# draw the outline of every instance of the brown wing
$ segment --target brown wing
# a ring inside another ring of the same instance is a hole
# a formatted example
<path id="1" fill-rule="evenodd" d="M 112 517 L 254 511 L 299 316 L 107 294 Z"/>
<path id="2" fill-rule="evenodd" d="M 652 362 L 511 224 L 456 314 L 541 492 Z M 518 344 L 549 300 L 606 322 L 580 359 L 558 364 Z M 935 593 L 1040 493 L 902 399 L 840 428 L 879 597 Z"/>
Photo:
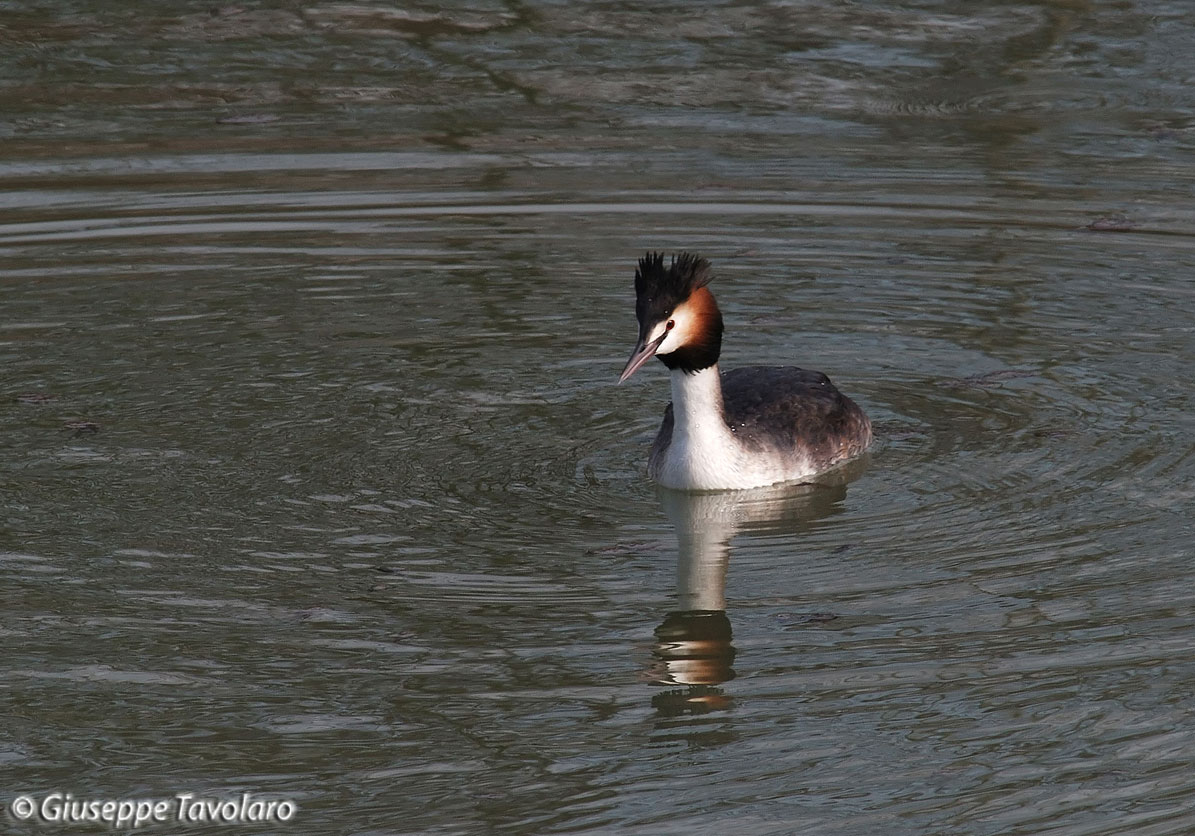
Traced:
<path id="1" fill-rule="evenodd" d="M 858 406 L 838 390 L 823 373 L 792 367 L 760 367 L 737 368 L 723 375 L 723 392 L 727 424 L 751 449 L 805 450 L 816 464 L 828 464 L 860 454 L 871 441 L 871 424 Z"/>

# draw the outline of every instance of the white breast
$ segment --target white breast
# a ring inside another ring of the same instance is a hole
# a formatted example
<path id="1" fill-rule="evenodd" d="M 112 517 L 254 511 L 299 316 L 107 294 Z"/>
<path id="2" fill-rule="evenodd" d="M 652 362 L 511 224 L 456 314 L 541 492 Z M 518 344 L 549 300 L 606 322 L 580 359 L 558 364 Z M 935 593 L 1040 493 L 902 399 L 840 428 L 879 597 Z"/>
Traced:
<path id="1" fill-rule="evenodd" d="M 663 486 L 680 490 L 714 490 L 743 489 L 802 479 L 816 472 L 806 461 L 786 461 L 783 457 L 746 449 L 727 425 L 723 416 L 720 374 L 717 365 L 692 374 L 677 370 L 672 372 L 673 415 L 674 421 L 670 445 L 654 452 L 649 463 L 649 475 Z"/>

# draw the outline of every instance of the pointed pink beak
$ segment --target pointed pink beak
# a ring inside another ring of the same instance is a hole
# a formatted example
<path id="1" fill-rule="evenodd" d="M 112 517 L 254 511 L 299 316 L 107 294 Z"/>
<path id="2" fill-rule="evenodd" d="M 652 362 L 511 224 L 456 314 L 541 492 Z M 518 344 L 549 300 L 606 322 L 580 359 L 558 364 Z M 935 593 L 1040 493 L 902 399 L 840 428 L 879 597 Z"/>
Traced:
<path id="1" fill-rule="evenodd" d="M 641 337 L 630 357 L 619 378 L 618 383 L 622 383 L 631 376 L 654 355 L 669 332 L 664 331 L 658 338 L 647 344 L 645 336 Z"/>

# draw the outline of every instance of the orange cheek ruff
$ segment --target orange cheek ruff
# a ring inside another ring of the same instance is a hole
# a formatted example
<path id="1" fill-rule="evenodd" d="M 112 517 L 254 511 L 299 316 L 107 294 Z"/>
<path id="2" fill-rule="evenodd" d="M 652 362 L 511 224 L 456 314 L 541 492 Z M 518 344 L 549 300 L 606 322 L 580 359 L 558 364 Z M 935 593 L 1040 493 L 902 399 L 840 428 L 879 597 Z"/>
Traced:
<path id="1" fill-rule="evenodd" d="M 720 319 L 720 313 L 712 293 L 706 288 L 702 287 L 694 291 L 687 300 L 675 310 L 672 318 L 676 323 L 668 341 L 677 348 L 702 344 L 708 341 L 713 334 Z"/>

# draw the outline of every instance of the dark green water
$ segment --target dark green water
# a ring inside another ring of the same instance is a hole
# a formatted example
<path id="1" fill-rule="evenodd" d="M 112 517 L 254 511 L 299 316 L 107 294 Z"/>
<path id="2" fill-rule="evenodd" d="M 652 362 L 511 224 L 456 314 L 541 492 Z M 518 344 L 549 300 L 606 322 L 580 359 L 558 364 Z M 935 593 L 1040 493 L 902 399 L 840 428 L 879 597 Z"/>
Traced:
<path id="1" fill-rule="evenodd" d="M 88 832 L 87 826 L 15 821 L 13 798 L 236 798 L 244 792 L 297 804 L 286 833 L 1173 834 L 1195 830 L 1195 606 L 1192 589 L 1195 105 L 1189 79 L 1195 27 L 1182 5 L 1158 2 L 562 4 L 459 5 L 95 3 L 8 4 L 0 14 L 0 474 L 1 790 L 13 833 Z M 669 394 L 665 374 L 652 366 L 614 386 L 636 334 L 630 276 L 643 250 L 684 248 L 710 257 L 728 329 L 723 364 L 792 363 L 825 370 L 873 416 L 879 443 L 850 484 L 694 500 L 658 492 L 645 477 L 646 450 Z"/>

